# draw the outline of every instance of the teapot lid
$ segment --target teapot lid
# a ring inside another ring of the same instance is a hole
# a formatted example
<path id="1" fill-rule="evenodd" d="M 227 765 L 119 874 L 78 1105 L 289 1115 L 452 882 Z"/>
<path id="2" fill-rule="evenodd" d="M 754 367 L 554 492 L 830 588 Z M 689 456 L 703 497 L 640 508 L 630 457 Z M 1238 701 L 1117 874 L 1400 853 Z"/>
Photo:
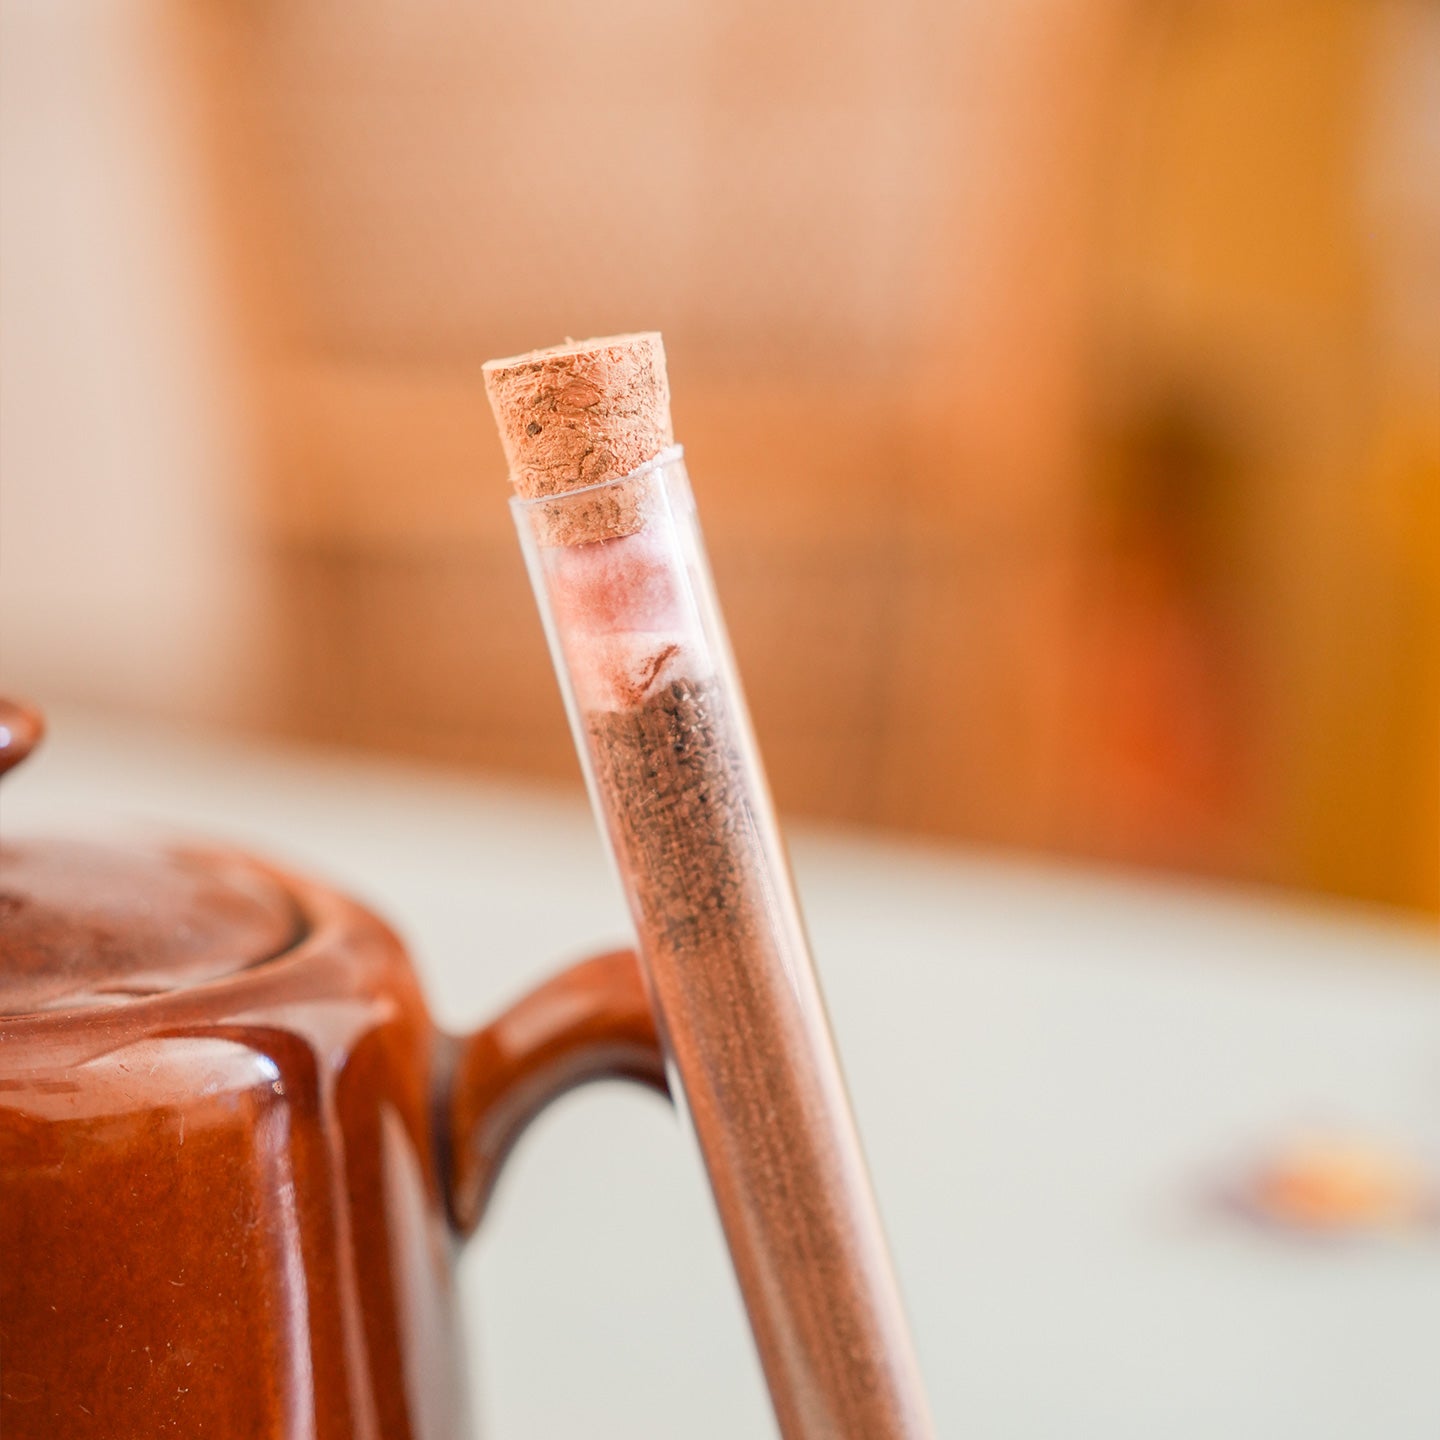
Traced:
<path id="1" fill-rule="evenodd" d="M 289 951 L 305 934 L 305 919 L 287 888 L 269 872 L 240 854 L 199 848 L 122 849 L 90 840 L 0 839 L 0 1016 L 107 1005 L 198 985 L 250 967 Z M 43 724 L 35 711 L 0 699 L 0 775 L 30 752 L 43 734 Z"/>

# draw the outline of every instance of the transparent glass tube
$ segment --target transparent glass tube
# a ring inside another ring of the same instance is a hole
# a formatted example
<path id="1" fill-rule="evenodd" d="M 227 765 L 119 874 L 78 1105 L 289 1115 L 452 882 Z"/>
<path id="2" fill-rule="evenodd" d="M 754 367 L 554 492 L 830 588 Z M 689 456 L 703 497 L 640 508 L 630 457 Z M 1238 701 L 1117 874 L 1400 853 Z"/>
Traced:
<path id="1" fill-rule="evenodd" d="M 780 1424 L 786 1440 L 886 1440 L 932 1434 L 906 1327 L 772 807 L 716 602 L 679 447 L 625 478 L 558 496 L 512 502 L 592 799 L 626 894 L 669 1063 L 704 1159 Z"/>

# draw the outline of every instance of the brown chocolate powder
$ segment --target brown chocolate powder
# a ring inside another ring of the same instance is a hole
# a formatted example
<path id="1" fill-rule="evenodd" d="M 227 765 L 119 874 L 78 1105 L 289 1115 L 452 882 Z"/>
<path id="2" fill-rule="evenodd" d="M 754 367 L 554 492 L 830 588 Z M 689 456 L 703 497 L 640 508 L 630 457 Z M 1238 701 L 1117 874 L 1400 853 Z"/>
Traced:
<path id="1" fill-rule="evenodd" d="M 905 1331 L 803 934 L 771 881 L 772 865 L 758 828 L 764 813 L 734 739 L 737 732 L 719 686 L 681 679 L 637 709 L 586 715 L 592 760 L 619 858 L 637 906 L 636 923 L 661 1027 L 686 1086 L 687 1098 L 785 1436 L 881 1440 L 929 1435 Z"/>

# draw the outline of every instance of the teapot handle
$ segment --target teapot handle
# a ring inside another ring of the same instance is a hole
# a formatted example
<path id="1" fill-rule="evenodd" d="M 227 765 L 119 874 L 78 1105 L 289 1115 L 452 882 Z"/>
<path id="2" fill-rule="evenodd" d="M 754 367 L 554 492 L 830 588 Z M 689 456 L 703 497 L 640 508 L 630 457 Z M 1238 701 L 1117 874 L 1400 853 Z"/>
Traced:
<path id="1" fill-rule="evenodd" d="M 474 1034 L 451 1042 L 448 1082 L 441 1090 L 440 1136 L 448 1153 L 442 1158 L 451 1221 L 461 1235 L 469 1235 L 480 1221 L 504 1159 L 532 1119 L 553 1100 L 578 1085 L 597 1079 L 627 1078 L 668 1094 L 663 1054 L 646 990 L 633 951 L 618 951 L 580 962 L 540 985 Z"/>

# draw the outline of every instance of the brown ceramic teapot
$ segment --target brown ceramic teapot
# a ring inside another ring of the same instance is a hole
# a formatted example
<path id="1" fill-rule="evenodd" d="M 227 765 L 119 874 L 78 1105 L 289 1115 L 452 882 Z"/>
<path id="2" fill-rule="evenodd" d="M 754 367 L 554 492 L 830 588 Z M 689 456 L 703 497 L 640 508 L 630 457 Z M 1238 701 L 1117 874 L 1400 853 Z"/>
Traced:
<path id="1" fill-rule="evenodd" d="M 450 1440 L 464 1433 L 451 1268 L 458 1242 L 476 1226 L 500 1163 L 527 1122 L 556 1095 L 587 1079 L 621 1075 L 664 1089 L 661 1055 L 639 972 L 628 952 L 601 956 L 559 974 L 479 1032 L 458 1040 L 435 1030 L 404 949 L 383 922 L 342 895 L 241 854 L 209 848 L 126 849 L 2 836 L 0 846 L 0 1433 L 8 1440 L 149 1440 L 160 1436 L 358 1440 Z M 34 712 L 0 704 L 0 771 L 22 759 L 41 734 Z"/>

